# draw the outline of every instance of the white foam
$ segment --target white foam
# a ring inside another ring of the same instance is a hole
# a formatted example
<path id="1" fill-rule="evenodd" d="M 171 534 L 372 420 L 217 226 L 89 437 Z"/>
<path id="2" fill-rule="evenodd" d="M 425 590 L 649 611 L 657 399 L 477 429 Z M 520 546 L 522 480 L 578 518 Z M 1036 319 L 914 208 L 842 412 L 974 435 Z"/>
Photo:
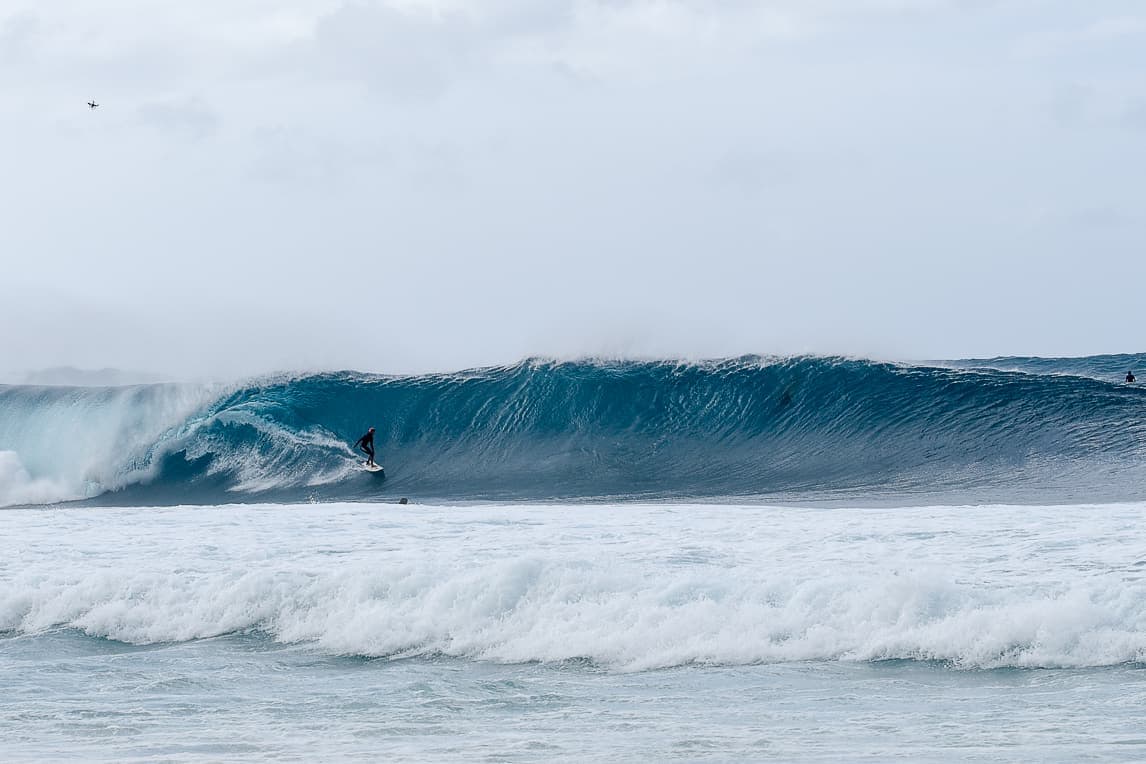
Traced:
<path id="1" fill-rule="evenodd" d="M 190 461 L 208 457 L 208 472 L 231 475 L 230 490 L 244 493 L 283 487 L 320 485 L 344 479 L 357 465 L 346 443 L 319 427 L 294 431 L 241 404 L 213 414 L 207 406 L 231 389 L 220 385 L 152 385 L 115 388 L 0 388 L 0 453 L 9 454 L 0 461 L 0 507 L 29 503 L 51 503 L 88 498 L 154 478 L 165 455 L 183 450 Z M 253 442 L 236 442 L 229 439 L 242 427 L 258 433 Z"/>
<path id="2" fill-rule="evenodd" d="M 448 509 L 322 506 L 303 508 L 8 512 L 12 532 L 0 544 L 0 630 L 29 633 L 62 627 L 133 643 L 181 641 L 255 630 L 287 643 L 308 643 L 325 652 L 371 656 L 446 655 L 505 662 L 587 659 L 625 671 L 684 665 L 834 660 L 940 660 L 963 668 L 1101 666 L 1146 660 L 1146 584 L 1135 562 L 1146 559 L 1146 546 L 1124 533 L 1146 519 L 1144 506 L 820 511 L 698 507 L 580 507 Z"/>
<path id="3" fill-rule="evenodd" d="M 58 500 L 58 497 L 67 495 L 68 491 L 66 487 L 47 479 L 33 479 L 15 451 L 0 451 L 0 507 L 21 504 L 40 504 Z"/>
<path id="4" fill-rule="evenodd" d="M 265 417 L 239 407 L 221 412 L 198 424 L 194 437 L 183 438 L 167 447 L 185 448 L 188 459 L 198 459 L 210 455 L 212 459 L 209 469 L 211 474 L 228 473 L 234 478 L 230 490 L 236 492 L 255 492 L 293 485 L 313 486 L 327 484 L 344 478 L 356 469 L 357 461 L 351 458 L 330 460 L 327 464 L 313 459 L 315 453 L 339 454 L 348 453 L 347 443 L 334 437 L 327 431 L 317 427 L 295 430 L 285 427 Z M 248 450 L 226 440 L 231 433 L 224 429 L 222 438 L 206 436 L 201 430 L 209 423 L 223 424 L 225 428 L 246 427 L 258 433 L 258 442 Z M 307 464 L 307 469 L 299 469 L 299 463 Z"/>
<path id="5" fill-rule="evenodd" d="M 86 498 L 147 478 L 157 463 L 151 451 L 156 443 L 219 393 L 219 388 L 199 385 L 151 385 L 113 388 L 14 388 L 0 391 L 0 452 L 9 453 L 0 467 L 0 507 L 20 503 L 47 503 Z"/>

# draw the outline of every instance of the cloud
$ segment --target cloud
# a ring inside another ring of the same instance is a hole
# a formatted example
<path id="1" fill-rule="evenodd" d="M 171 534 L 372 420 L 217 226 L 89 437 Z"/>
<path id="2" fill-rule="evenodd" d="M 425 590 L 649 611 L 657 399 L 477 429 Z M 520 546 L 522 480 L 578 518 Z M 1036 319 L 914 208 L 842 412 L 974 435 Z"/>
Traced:
<path id="1" fill-rule="evenodd" d="M 1078 38 L 1083 41 L 1101 44 L 1126 39 L 1138 39 L 1146 37 L 1146 17 L 1127 15 L 1100 18 L 1087 25 L 1079 34 Z"/>
<path id="2" fill-rule="evenodd" d="M 1128 226 L 1136 223 L 1136 218 L 1117 206 L 1099 204 L 1078 209 L 1066 211 L 1051 219 L 1066 226 L 1086 230 L 1093 230 L 1097 231 Z"/>
<path id="3" fill-rule="evenodd" d="M 41 34 L 42 28 L 40 18 L 35 14 L 29 11 L 23 11 L 14 14 L 0 21 L 0 61 L 12 61 L 27 54 L 36 38 Z"/>
<path id="4" fill-rule="evenodd" d="M 220 119 L 216 111 L 209 107 L 204 100 L 197 96 L 184 99 L 147 103 L 139 107 L 139 118 L 145 124 L 170 135 L 194 141 L 204 140 L 214 134 L 218 128 Z"/>
<path id="5" fill-rule="evenodd" d="M 1146 98 L 1140 98 L 1132 101 L 1126 106 L 1123 112 L 1123 124 L 1130 129 L 1138 131 L 1146 131 Z"/>
<path id="6" fill-rule="evenodd" d="M 1068 18 L 1069 23 L 1054 25 L 1055 16 L 1049 16 L 1039 24 L 1032 24 L 1020 37 L 1015 48 L 1018 55 L 1025 58 L 1049 58 L 1071 55 L 1092 55 L 1097 51 L 1105 51 L 1125 45 L 1140 46 L 1146 36 L 1146 16 L 1139 9 L 1134 12 L 1115 16 L 1086 14 L 1081 18 Z"/>
<path id="7" fill-rule="evenodd" d="M 473 51 L 475 41 L 466 19 L 456 14 L 434 14 L 427 11 L 404 11 L 379 3 L 354 2 L 345 5 L 319 21 L 310 44 L 315 63 L 328 77 L 359 82 L 387 97 L 402 101 L 429 101 L 440 97 L 463 71 L 463 64 Z"/>
<path id="8" fill-rule="evenodd" d="M 1064 127 L 1071 127 L 1080 125 L 1088 118 L 1096 100 L 1096 94 L 1093 87 L 1075 82 L 1067 82 L 1056 87 L 1052 95 L 1045 103 L 1046 112 L 1057 125 Z"/>
<path id="9" fill-rule="evenodd" d="M 699 55 L 723 57 L 764 45 L 810 38 L 828 27 L 856 17 L 929 13 L 968 7 L 968 3 L 949 0 L 793 0 L 702 2 L 698 0 L 553 0 L 539 3 L 520 0 L 491 0 L 484 2 L 351 0 L 315 20 L 313 31 L 282 54 L 322 78 L 361 83 L 377 95 L 402 103 L 428 103 L 441 98 L 457 81 L 479 77 L 504 62 L 541 71 L 572 73 L 588 79 L 623 77 L 638 81 L 676 75 L 677 69 Z"/>
<path id="10" fill-rule="evenodd" d="M 389 153 L 383 147 L 353 144 L 331 137 L 316 135 L 303 128 L 286 126 L 257 128 L 250 140 L 253 156 L 249 168 L 250 176 L 258 181 L 276 184 L 300 184 L 306 186 L 317 185 L 328 189 L 339 185 L 356 173 L 384 166 L 390 161 Z"/>
<path id="11" fill-rule="evenodd" d="M 797 177 L 796 163 L 790 156 L 782 152 L 763 153 L 751 150 L 730 150 L 718 158 L 713 165 L 710 178 L 718 187 L 737 193 L 746 194 L 755 196 L 768 189 L 778 188 L 791 184 Z"/>
<path id="12" fill-rule="evenodd" d="M 535 353 L 587 352 L 618 345 L 633 353 L 844 351 L 863 345 L 928 356 L 1046 349 L 1061 335 L 1049 331 L 1023 347 L 1005 348 L 986 321 L 959 321 L 970 293 L 1007 294 L 1016 313 L 1073 301 L 1068 263 L 1084 265 L 1097 240 L 1108 254 L 1140 248 L 1142 99 L 1135 5 L 1117 0 L 1100 8 L 1070 2 L 902 0 L 212 0 L 180 4 L 22 0 L 29 12 L 0 20 L 4 51 L 21 51 L 17 66 L 5 67 L 0 139 L 12 147 L 0 193 L 6 219 L 1 287 L 27 298 L 0 306 L 10 324 L 27 328 L 2 363 L 244 372 L 311 363 L 384 369 L 401 358 L 441 368 Z M 1052 32 L 1077 38 L 1032 60 L 1014 55 L 1021 41 Z M 1060 265 L 1030 295 L 1031 267 L 1043 257 Z M 1128 277 L 1110 285 L 1112 302 L 1127 298 L 1135 285 Z M 385 332 L 354 330 L 376 308 Z M 1129 326 L 1103 336 L 1132 345 Z M 1099 312 L 1080 305 L 1078 322 L 1086 327 Z M 91 114 L 81 104 L 93 95 L 106 107 Z"/>

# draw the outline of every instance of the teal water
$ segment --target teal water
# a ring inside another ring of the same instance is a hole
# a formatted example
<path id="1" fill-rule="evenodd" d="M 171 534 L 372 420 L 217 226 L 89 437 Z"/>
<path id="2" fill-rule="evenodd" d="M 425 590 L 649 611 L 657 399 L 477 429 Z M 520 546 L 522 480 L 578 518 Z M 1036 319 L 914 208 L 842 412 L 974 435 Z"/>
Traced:
<path id="1" fill-rule="evenodd" d="M 525 361 L 511 366 L 402 377 L 352 373 L 294 374 L 222 385 L 163 384 L 108 388 L 0 386 L 0 506 L 40 505 L 79 499 L 122 507 L 241 501 L 393 501 L 403 496 L 440 501 L 732 501 L 939 504 L 1114 502 L 1137 500 L 1146 475 L 1146 388 L 1122 382 L 1126 370 L 1140 365 L 1144 356 L 1122 355 L 1072 359 L 1001 359 L 910 364 L 832 357 L 747 357 L 706 361 Z M 376 443 L 386 480 L 364 473 L 350 445 L 370 426 L 377 427 Z M 59 459 L 60 432 L 69 432 L 70 459 Z"/>

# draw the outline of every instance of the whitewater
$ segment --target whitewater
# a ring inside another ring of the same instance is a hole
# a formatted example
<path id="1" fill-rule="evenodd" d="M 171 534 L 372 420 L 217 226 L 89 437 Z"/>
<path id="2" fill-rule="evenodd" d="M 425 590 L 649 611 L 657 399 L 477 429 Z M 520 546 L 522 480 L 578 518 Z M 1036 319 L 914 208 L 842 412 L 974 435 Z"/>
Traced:
<path id="1" fill-rule="evenodd" d="M 1145 391 L 1121 380 L 1146 357 L 1123 355 L 1073 359 L 1007 358 L 905 364 L 843 358 L 740 358 L 710 361 L 527 361 L 509 366 L 430 375 L 292 374 L 226 384 L 159 384 L 110 387 L 0 386 L 0 661 L 0 761 L 619 761 L 1132 761 L 1146 757 L 1140 718 L 1146 695 Z M 363 474 L 349 445 L 371 424 L 386 477 Z"/>
<path id="2" fill-rule="evenodd" d="M 933 507 L 882 509 L 688 505 L 486 505 L 468 506 L 341 504 L 6 511 L 0 553 L 0 745 L 7 760 L 380 760 L 804 760 L 1019 761 L 1132 760 L 1146 754 L 1139 713 L 1146 696 L 1146 544 L 1141 537 L 1146 505 Z"/>

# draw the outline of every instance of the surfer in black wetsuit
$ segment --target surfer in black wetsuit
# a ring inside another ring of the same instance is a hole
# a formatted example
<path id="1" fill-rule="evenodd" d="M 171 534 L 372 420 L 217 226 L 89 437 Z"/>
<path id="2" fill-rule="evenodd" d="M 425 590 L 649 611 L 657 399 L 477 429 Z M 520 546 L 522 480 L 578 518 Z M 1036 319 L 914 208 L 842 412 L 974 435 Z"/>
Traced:
<path id="1" fill-rule="evenodd" d="M 364 435 L 356 441 L 354 448 L 360 448 L 368 457 L 366 464 L 369 466 L 374 466 L 375 451 L 374 448 L 374 439 L 375 427 L 370 427 Z"/>
<path id="2" fill-rule="evenodd" d="M 1133 375 L 1132 371 L 1128 371 L 1126 377 L 1126 383 L 1133 383 L 1136 381 L 1136 377 Z"/>

